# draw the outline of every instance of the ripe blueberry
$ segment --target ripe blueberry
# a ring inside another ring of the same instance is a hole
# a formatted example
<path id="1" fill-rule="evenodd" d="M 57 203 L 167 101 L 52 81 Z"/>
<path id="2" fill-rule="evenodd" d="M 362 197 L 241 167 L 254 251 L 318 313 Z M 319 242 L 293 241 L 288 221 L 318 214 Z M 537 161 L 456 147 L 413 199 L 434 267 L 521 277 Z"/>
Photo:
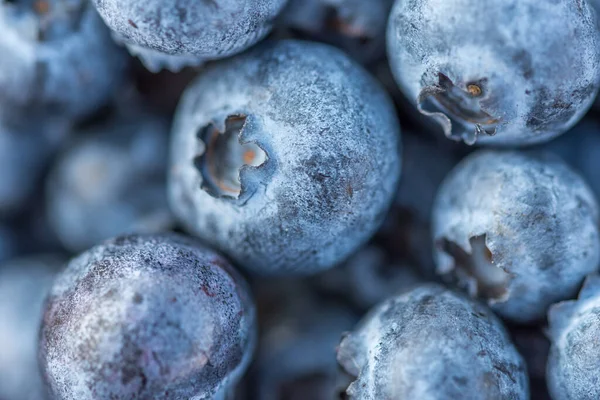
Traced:
<path id="1" fill-rule="evenodd" d="M 551 2 L 541 2 L 537 0 L 462 0 L 458 1 L 436 0 L 397 0 L 390 16 L 387 36 L 388 54 L 393 72 L 399 85 L 405 94 L 422 112 L 440 123 L 447 137 L 473 144 L 522 145 L 546 141 L 566 131 L 578 121 L 592 104 L 600 85 L 600 33 L 596 25 L 596 14 L 586 1 L 559 0 Z"/>
<path id="2" fill-rule="evenodd" d="M 240 265 L 263 274 L 312 273 L 335 266 L 369 239 L 382 221 L 394 195 L 400 172 L 399 127 L 392 105 L 384 92 L 370 76 L 341 52 L 327 45 L 296 41 L 271 42 L 242 56 L 218 64 L 204 72 L 187 90 L 179 106 L 173 129 L 169 191 L 172 209 L 186 229 L 222 251 Z"/>
<path id="3" fill-rule="evenodd" d="M 434 207 L 432 232 L 434 240 L 437 271 L 467 289 L 471 295 L 483 298 L 497 312 L 505 318 L 518 322 L 533 322 L 544 317 L 549 306 L 553 303 L 573 296 L 586 275 L 597 270 L 600 259 L 600 235 L 598 223 L 598 206 L 593 194 L 583 179 L 555 156 L 543 153 L 531 153 L 511 151 L 479 151 L 464 159 L 446 178 L 439 191 Z"/>
<path id="4" fill-rule="evenodd" d="M 255 310 L 245 283 L 223 258 L 186 237 L 174 235 L 121 236 L 91 249 L 72 260 L 56 280 L 45 305 L 39 350 L 42 370 L 50 392 L 56 400 L 120 399 L 225 399 L 248 365 L 255 342 Z"/>

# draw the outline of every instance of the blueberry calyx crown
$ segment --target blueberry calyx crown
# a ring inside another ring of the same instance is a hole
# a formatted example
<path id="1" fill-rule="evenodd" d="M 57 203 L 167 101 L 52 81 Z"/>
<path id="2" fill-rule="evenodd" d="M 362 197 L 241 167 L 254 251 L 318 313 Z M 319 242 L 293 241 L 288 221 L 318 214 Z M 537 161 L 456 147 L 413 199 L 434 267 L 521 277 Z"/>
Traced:
<path id="1" fill-rule="evenodd" d="M 204 151 L 193 159 L 194 165 L 201 175 L 202 179 L 201 189 L 216 198 L 240 199 L 245 187 L 241 173 L 244 168 L 257 168 L 265 164 L 268 159 L 267 153 L 257 143 L 244 140 L 244 131 L 247 126 L 247 115 L 241 114 L 229 114 L 224 121 L 224 130 L 212 122 L 200 129 L 196 137 L 204 143 Z"/>
<path id="2" fill-rule="evenodd" d="M 462 140 L 467 144 L 471 145 L 475 143 L 479 135 L 484 135 L 492 136 L 496 134 L 497 126 L 499 119 L 494 117 L 481 108 L 480 100 L 486 95 L 485 86 L 487 79 L 468 82 L 463 89 L 455 85 L 449 77 L 442 73 L 438 73 L 438 84 L 424 87 L 417 98 L 418 108 L 422 114 L 432 117 L 442 126 L 447 137 L 457 141 Z"/>
<path id="3" fill-rule="evenodd" d="M 486 234 L 469 237 L 469 251 L 465 250 L 458 244 L 444 237 L 436 241 L 436 245 L 445 253 L 452 257 L 454 261 L 454 267 L 449 271 L 445 271 L 445 275 L 452 280 L 459 286 L 465 286 L 470 295 L 486 299 L 501 301 L 507 298 L 508 292 L 508 285 L 510 278 L 510 274 L 500 267 L 494 264 L 493 255 L 486 242 Z"/>

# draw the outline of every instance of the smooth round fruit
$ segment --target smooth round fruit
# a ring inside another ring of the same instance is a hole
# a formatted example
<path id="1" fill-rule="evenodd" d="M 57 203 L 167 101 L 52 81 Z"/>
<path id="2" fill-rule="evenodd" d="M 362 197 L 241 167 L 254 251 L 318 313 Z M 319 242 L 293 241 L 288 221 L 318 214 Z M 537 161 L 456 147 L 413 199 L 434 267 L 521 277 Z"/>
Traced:
<path id="1" fill-rule="evenodd" d="M 92 0 L 95 6 L 106 23 L 133 54 L 137 54 L 148 69 L 156 71 L 164 67 L 173 70 L 178 70 L 185 66 L 199 64 L 204 61 L 224 58 L 245 50 L 263 38 L 271 29 L 274 20 L 285 4 L 287 0 L 204 0 L 200 1 L 178 0 Z"/>
<path id="2" fill-rule="evenodd" d="M 600 33 L 596 24 L 596 14 L 587 1 L 558 0 L 554 1 L 522 0 L 397 0 L 390 16 L 387 36 L 388 54 L 392 70 L 400 87 L 406 96 L 424 114 L 431 117 L 441 125 L 447 137 L 471 144 L 478 143 L 494 145 L 525 145 L 546 141 L 565 132 L 581 119 L 593 102 L 600 86 Z"/>
<path id="3" fill-rule="evenodd" d="M 256 333 L 254 306 L 245 283 L 223 258 L 186 237 L 169 234 L 157 235 L 119 237 L 91 249 L 72 260 L 64 272 L 59 275 L 48 297 L 44 312 L 39 348 L 41 365 L 50 393 L 57 400 L 128 399 L 225 399 L 248 366 L 254 346 Z"/>
<path id="4" fill-rule="evenodd" d="M 109 101 L 110 96 L 121 86 L 126 70 L 126 52 L 116 46 L 110 37 L 110 33 L 93 7 L 87 0 L 26 0 L 0 2 L 0 90 L 0 115 L 13 116 L 16 112 L 24 121 L 38 114 L 47 117 L 64 116 L 68 118 L 80 118 L 92 113 Z"/>
<path id="5" fill-rule="evenodd" d="M 166 191 L 166 175 L 168 151 L 168 120 L 145 111 L 132 112 L 128 110 L 96 125 L 75 132 L 74 139 L 57 160 L 46 181 L 46 207 L 48 218 L 54 231 L 63 245 L 74 252 L 82 251 L 111 237 L 128 233 L 152 233 L 167 229 L 172 225 L 173 219 L 169 210 Z"/>
<path id="6" fill-rule="evenodd" d="M 600 393 L 600 383 L 596 372 L 600 353 L 600 343 L 598 339 L 600 332 L 600 277 L 595 274 L 587 278 L 577 300 L 565 301 L 552 306 L 548 314 L 549 326 L 548 332 L 551 342 L 550 354 L 547 362 L 546 379 L 549 391 L 553 400 L 592 400 L 597 398 Z"/>
<path id="7" fill-rule="evenodd" d="M 600 260 L 600 233 L 597 202 L 591 190 L 582 178 L 557 157 L 550 154 L 512 151 L 479 151 L 466 158 L 453 169 L 439 189 L 433 212 L 432 234 L 435 247 L 435 259 L 438 273 L 468 290 L 471 295 L 483 298 L 499 315 L 516 322 L 534 322 L 544 317 L 550 304 L 574 296 L 587 274 L 597 271 Z"/>
<path id="8" fill-rule="evenodd" d="M 2 343 L 0 347 L 0 398 L 4 400 L 42 400 L 46 394 L 39 369 L 37 357 L 37 344 L 44 299 L 51 287 L 55 276 L 63 262 L 60 257 L 47 255 L 21 258 L 4 261 L 0 265 L 0 339 Z"/>
<path id="9" fill-rule="evenodd" d="M 501 323 L 489 309 L 461 295 L 435 284 L 425 284 L 401 295 L 389 298 L 369 312 L 354 330 L 343 338 L 338 349 L 338 361 L 345 371 L 356 378 L 346 390 L 348 400 L 412 399 L 427 400 L 471 400 L 490 399 L 529 400 L 528 380 L 525 363 L 515 348 Z"/>
<path id="10" fill-rule="evenodd" d="M 187 90 L 179 106 L 173 129 L 169 191 L 172 209 L 186 229 L 223 252 L 240 265 L 262 274 L 309 274 L 332 267 L 342 261 L 371 237 L 381 223 L 394 196 L 400 173 L 399 128 L 392 104 L 380 86 L 357 65 L 341 52 L 326 45 L 296 41 L 282 41 L 267 44 L 249 53 L 216 65 L 202 74 Z"/>

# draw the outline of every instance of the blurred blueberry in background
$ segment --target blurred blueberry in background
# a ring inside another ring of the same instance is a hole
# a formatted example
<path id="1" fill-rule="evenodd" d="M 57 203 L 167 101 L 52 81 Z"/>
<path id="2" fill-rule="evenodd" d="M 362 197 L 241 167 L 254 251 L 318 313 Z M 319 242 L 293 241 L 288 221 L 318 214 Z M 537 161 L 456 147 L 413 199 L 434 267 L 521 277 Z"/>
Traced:
<path id="1" fill-rule="evenodd" d="M 197 65 L 205 61 L 223 58 L 240 52 L 255 44 L 271 30 L 274 20 L 285 4 L 287 0 L 221 0 L 217 1 L 129 0 L 125 1 L 105 0 L 94 0 L 93 3 L 106 23 L 113 31 L 117 40 L 124 43 L 133 55 L 137 55 L 148 69 L 155 71 L 165 68 L 176 71 L 186 66 Z"/>
<path id="2" fill-rule="evenodd" d="M 38 255 L 34 257 L 20 258 L 0 263 L 0 398 L 4 400 L 43 400 L 45 393 L 37 361 L 37 341 L 42 312 L 42 304 L 52 284 L 54 277 L 64 261 L 60 256 Z"/>
<path id="3" fill-rule="evenodd" d="M 173 224 L 167 202 L 166 185 L 167 152 L 169 120 L 133 104 L 126 104 L 109 118 L 74 134 L 74 139 L 57 160 L 46 182 L 47 196 L 47 214 L 52 227 L 63 245 L 71 251 L 81 251 L 115 235 L 136 232 L 157 232 L 168 228 Z"/>
<path id="4" fill-rule="evenodd" d="M 43 122 L 35 119 L 33 121 L 8 119 L 0 120 L 0 216 L 11 216 L 25 208 L 39 185 L 42 175 L 58 145 L 68 133 L 68 126 L 61 121 L 49 120 Z"/>
<path id="5" fill-rule="evenodd" d="M 290 0 L 288 5 L 284 10 L 280 18 L 281 25 L 289 29 L 300 38 L 319 41 L 334 45 L 342 49 L 360 62 L 369 63 L 383 58 L 385 54 L 385 38 L 388 15 L 394 0 Z"/>
<path id="6" fill-rule="evenodd" d="M 315 291 L 305 282 L 278 280 L 267 280 L 255 286 L 257 297 L 261 327 L 261 333 L 254 367 L 249 376 L 253 389 L 254 398 L 264 400 L 299 400 L 303 399 L 324 400 L 338 398 L 344 377 L 339 372 L 335 356 L 335 351 L 342 333 L 352 328 L 358 319 L 357 315 L 349 308 L 341 303 L 318 297 Z"/>
<path id="7" fill-rule="evenodd" d="M 88 115 L 107 103 L 118 87 L 123 84 L 127 65 L 126 53 L 114 44 L 109 32 L 90 2 L 86 0 L 29 0 L 25 1 L 4 1 L 0 3 L 0 55 L 0 115 L 20 114 L 24 121 L 36 114 L 51 117 L 81 118 Z"/>

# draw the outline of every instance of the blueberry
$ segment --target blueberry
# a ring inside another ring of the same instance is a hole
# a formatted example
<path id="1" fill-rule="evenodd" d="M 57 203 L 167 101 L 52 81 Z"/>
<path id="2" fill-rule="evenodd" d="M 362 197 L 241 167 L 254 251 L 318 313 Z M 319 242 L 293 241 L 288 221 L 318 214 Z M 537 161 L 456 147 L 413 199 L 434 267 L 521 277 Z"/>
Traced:
<path id="1" fill-rule="evenodd" d="M 69 117 L 80 117 L 92 112 L 105 103 L 113 92 L 121 85 L 125 70 L 126 61 L 124 52 L 113 43 L 109 32 L 90 3 L 85 0 L 37 0 L 15 1 L 5 0 L 0 3 L 0 26 L 2 33 L 0 40 L 0 109 L 8 114 L 14 111 L 29 117 L 34 112 L 53 115 L 63 114 Z"/>
<path id="2" fill-rule="evenodd" d="M 92 248 L 71 261 L 64 272 L 57 279 L 46 302 L 41 330 L 40 349 L 41 366 L 50 392 L 57 399 L 224 399 L 248 365 L 255 341 L 255 309 L 244 281 L 222 257 L 185 237 L 174 235 L 121 236 Z"/>
<path id="3" fill-rule="evenodd" d="M 600 277 L 593 275 L 587 278 L 577 300 L 561 302 L 551 307 L 548 315 L 551 346 L 546 375 L 548 387 L 552 398 L 556 400 L 588 400 L 597 399 L 600 392 L 600 385 L 597 372 L 598 359 L 600 355 L 600 343 L 598 339 L 600 332 Z"/>
<path id="4" fill-rule="evenodd" d="M 68 131 L 68 127 L 63 124 L 50 121 L 41 122 L 37 120 L 31 122 L 27 121 L 17 121 L 13 118 L 9 121 L 0 119 L 0 216 L 14 215 L 18 211 L 22 210 L 34 193 L 39 180 L 51 156 Z"/>
<path id="5" fill-rule="evenodd" d="M 302 285 L 289 285 L 276 281 L 269 284 L 285 289 L 264 298 L 264 308 L 269 311 L 261 321 L 261 332 L 257 356 L 253 373 L 249 378 L 256 387 L 254 398 L 262 400 L 298 400 L 302 399 L 321 400 L 336 399 L 339 392 L 338 379 L 338 369 L 335 353 L 336 347 L 343 332 L 351 328 L 357 321 L 356 315 L 345 306 L 317 297 L 311 289 Z"/>
<path id="6" fill-rule="evenodd" d="M 390 298 L 368 313 L 353 332 L 343 337 L 338 352 L 338 360 L 342 367 L 357 379 L 347 389 L 348 398 L 364 400 L 387 399 L 449 400 L 490 399 L 529 399 L 528 380 L 524 361 L 515 348 L 500 321 L 485 307 L 462 296 L 435 284 L 426 284 L 402 295 Z"/>
<path id="7" fill-rule="evenodd" d="M 435 256 L 438 273 L 457 281 L 460 286 L 465 286 L 471 294 L 484 298 L 492 308 L 505 318 L 518 322 L 532 322 L 543 317 L 551 304 L 574 295 L 586 275 L 597 270 L 600 259 L 600 243 L 598 222 L 598 207 L 592 192 L 583 180 L 560 160 L 554 156 L 543 153 L 480 151 L 464 159 L 449 175 L 441 186 L 434 209 L 432 234 L 436 245 Z"/>
<path id="8" fill-rule="evenodd" d="M 101 241 L 120 234 L 135 232 L 157 232 L 170 226 L 172 219 L 169 211 L 166 190 L 166 179 L 168 135 L 168 120 L 144 111 L 139 110 L 123 112 L 83 131 L 76 132 L 77 138 L 58 160 L 47 180 L 47 213 L 52 227 L 65 247 L 74 251 L 84 250 Z"/>
<path id="9" fill-rule="evenodd" d="M 334 266 L 348 256 L 375 232 L 392 200 L 399 176 L 399 126 L 392 106 L 383 90 L 358 66 L 337 50 L 326 45 L 296 41 L 282 41 L 268 44 L 251 52 L 208 69 L 186 91 L 178 109 L 173 130 L 169 189 L 172 208 L 187 229 L 227 254 L 239 264 L 262 274 L 287 273 L 308 274 Z"/>
<path id="10" fill-rule="evenodd" d="M 383 57 L 385 53 L 385 42 L 386 22 L 394 0 L 378 0 L 366 2 L 362 0 L 291 0 L 281 16 L 282 24 L 305 37 L 335 45 L 343 49 L 360 61 L 369 62 Z"/>
<path id="11" fill-rule="evenodd" d="M 390 16 L 387 37 L 389 59 L 398 84 L 409 99 L 418 106 L 421 112 L 437 121 L 442 127 L 447 137 L 472 144 L 478 141 L 485 144 L 522 145 L 546 141 L 566 131 L 578 121 L 592 104 L 600 84 L 600 34 L 596 26 L 596 14 L 586 1 L 557 0 L 549 3 L 535 0 L 496 0 L 483 2 L 478 0 L 449 1 L 443 0 L 397 0 Z"/>
<path id="12" fill-rule="evenodd" d="M 4 400 L 40 400 L 44 398 L 44 388 L 38 366 L 37 357 L 37 340 L 44 298 L 51 286 L 55 275 L 62 261 L 58 256 L 37 256 L 7 261 L 0 265 L 0 397 Z"/>
<path id="13" fill-rule="evenodd" d="M 207 60 L 223 58 L 240 52 L 255 44 L 269 32 L 274 20 L 285 4 L 287 0 L 204 0 L 200 1 L 172 0 L 130 0 L 126 1 L 108 0 L 92 0 L 106 24 L 113 30 L 118 39 L 126 44 L 130 51 L 139 56 L 146 67 L 155 71 L 165 67 L 175 71 L 185 66 L 196 65 Z"/>

